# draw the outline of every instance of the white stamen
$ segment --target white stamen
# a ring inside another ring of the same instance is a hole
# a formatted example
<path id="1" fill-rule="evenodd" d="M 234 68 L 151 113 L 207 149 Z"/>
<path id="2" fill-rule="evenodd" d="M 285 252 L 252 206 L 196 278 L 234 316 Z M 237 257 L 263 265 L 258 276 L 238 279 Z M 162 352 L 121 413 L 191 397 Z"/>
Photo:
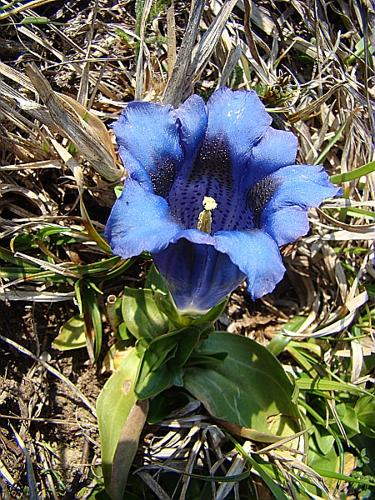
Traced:
<path id="1" fill-rule="evenodd" d="M 202 204 L 204 208 L 199 214 L 198 218 L 197 229 L 210 234 L 212 226 L 212 216 L 211 212 L 217 208 L 217 203 L 214 198 L 205 196 L 203 200 Z"/>

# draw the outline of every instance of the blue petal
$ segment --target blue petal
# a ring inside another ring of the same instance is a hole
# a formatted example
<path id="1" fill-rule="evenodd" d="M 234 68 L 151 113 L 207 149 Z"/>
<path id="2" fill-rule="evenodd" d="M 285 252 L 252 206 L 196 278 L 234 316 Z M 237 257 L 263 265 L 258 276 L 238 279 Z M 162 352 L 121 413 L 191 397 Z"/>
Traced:
<path id="1" fill-rule="evenodd" d="M 226 253 L 234 264 L 246 275 L 248 290 L 251 296 L 254 300 L 268 293 L 272 292 L 277 284 L 283 277 L 285 270 L 278 247 L 273 239 L 267 234 L 259 230 L 253 230 L 251 231 L 224 231 L 218 232 L 215 236 L 215 248 L 221 252 Z"/>
<path id="2" fill-rule="evenodd" d="M 159 253 L 153 255 L 154 261 L 158 269 L 167 282 L 170 291 L 176 305 L 180 312 L 186 314 L 203 314 L 220 302 L 234 289 L 242 282 L 245 276 L 226 254 L 218 252 L 213 245 L 213 240 L 211 236 L 211 244 L 199 244 L 190 241 L 183 236 L 193 237 L 185 232 L 178 240 Z"/>
<path id="3" fill-rule="evenodd" d="M 242 91 L 244 90 L 233 91 L 227 88 L 223 87 L 212 94 L 207 104 L 208 118 L 207 137 L 208 141 L 218 138 L 224 139 L 229 146 L 231 152 L 232 158 L 239 162 L 248 157 L 253 147 L 261 138 L 267 130 L 272 120 L 270 116 L 266 111 L 260 99 L 254 91 Z"/>
<path id="4" fill-rule="evenodd" d="M 182 231 L 172 238 L 171 242 L 176 243 L 180 238 L 184 238 L 188 240 L 192 243 L 201 244 L 214 245 L 214 241 L 213 237 L 209 234 L 205 232 L 201 231 L 197 229 L 190 229 Z"/>
<path id="5" fill-rule="evenodd" d="M 163 198 L 143 189 L 141 185 L 132 179 L 128 179 L 125 184 L 121 195 L 114 205 L 107 223 L 105 234 L 114 254 L 127 258 L 138 255 L 143 251 L 158 252 L 167 247 L 172 238 L 182 229 L 172 218 L 167 203 Z"/>
<path id="6" fill-rule="evenodd" d="M 119 147 L 119 151 L 125 167 L 129 169 L 133 179 L 145 182 L 145 173 L 156 175 L 160 167 L 164 168 L 173 165 L 177 170 L 183 158 L 179 137 L 177 117 L 171 107 L 152 103 L 135 101 L 128 104 L 117 122 L 113 126 Z M 129 168 L 129 158 L 134 159 Z"/>
<path id="7" fill-rule="evenodd" d="M 280 208 L 278 211 L 265 215 L 263 221 L 263 229 L 276 241 L 279 246 L 296 241 L 300 237 L 308 233 L 309 229 L 309 223 L 307 215 L 307 210 L 297 206 Z"/>
<path id="8" fill-rule="evenodd" d="M 279 130 L 269 127 L 265 134 L 256 146 L 252 149 L 250 158 L 248 164 L 248 178 L 247 182 L 251 184 L 283 167 L 295 164 L 297 153 L 298 143 L 298 139 L 293 133 Z"/>
<path id="9" fill-rule="evenodd" d="M 202 98 L 194 94 L 187 99 L 175 112 L 175 114 L 180 121 L 180 138 L 185 150 L 185 159 L 187 158 L 191 161 L 194 159 L 199 150 L 205 135 L 207 124 L 207 115 L 205 103 Z"/>
<path id="10" fill-rule="evenodd" d="M 144 189 L 149 191 L 153 194 L 154 189 L 148 172 L 144 169 L 141 163 L 124 147 L 120 145 L 119 150 L 119 154 L 123 163 L 126 168 L 127 173 L 131 179 L 139 183 Z"/>
<path id="11" fill-rule="evenodd" d="M 202 209 L 202 202 L 206 192 L 206 188 L 201 179 L 196 183 L 192 182 L 189 178 L 192 167 L 200 150 L 205 135 L 207 124 L 207 117 L 206 108 L 204 102 L 200 97 L 193 95 L 182 104 L 175 112 L 180 122 L 180 139 L 184 150 L 185 156 L 184 161 L 178 172 L 173 185 L 169 193 L 168 200 L 174 217 L 182 223 L 186 227 L 195 227 L 198 217 L 198 215 Z"/>
<path id="12" fill-rule="evenodd" d="M 181 170 L 170 192 L 169 200 L 173 215 L 187 228 L 194 227 L 202 207 L 203 196 L 210 196 L 217 201 L 218 207 L 213 216 L 213 232 L 223 228 L 230 229 L 247 224 L 251 214 L 246 213 L 246 204 L 243 178 L 247 160 L 253 147 L 266 132 L 271 120 L 259 98 L 255 92 L 241 91 L 235 91 L 225 88 L 221 88 L 212 95 L 207 104 L 208 120 L 206 134 L 198 155 L 195 160 Z M 194 103 L 199 109 L 203 106 L 195 99 Z M 201 111 L 195 115 L 201 115 Z"/>
<path id="13" fill-rule="evenodd" d="M 264 207 L 261 217 L 261 228 L 271 235 L 278 245 L 282 245 L 294 241 L 299 237 L 307 233 L 308 229 L 307 212 L 310 207 L 318 207 L 324 199 L 338 195 L 341 190 L 330 182 L 327 174 L 322 166 L 302 165 L 293 165 L 282 168 L 270 176 L 276 186 L 276 189 L 271 199 Z"/>

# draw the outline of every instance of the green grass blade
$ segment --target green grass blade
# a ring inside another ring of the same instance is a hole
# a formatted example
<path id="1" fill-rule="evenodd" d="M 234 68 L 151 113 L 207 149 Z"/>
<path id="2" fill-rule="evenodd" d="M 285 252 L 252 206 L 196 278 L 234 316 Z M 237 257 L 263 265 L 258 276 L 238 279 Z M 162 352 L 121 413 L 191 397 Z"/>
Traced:
<path id="1" fill-rule="evenodd" d="M 336 184 L 340 184 L 344 182 L 348 182 L 370 174 L 375 171 L 375 160 L 349 172 L 341 173 L 343 174 L 337 174 L 330 177 L 331 182 Z"/>

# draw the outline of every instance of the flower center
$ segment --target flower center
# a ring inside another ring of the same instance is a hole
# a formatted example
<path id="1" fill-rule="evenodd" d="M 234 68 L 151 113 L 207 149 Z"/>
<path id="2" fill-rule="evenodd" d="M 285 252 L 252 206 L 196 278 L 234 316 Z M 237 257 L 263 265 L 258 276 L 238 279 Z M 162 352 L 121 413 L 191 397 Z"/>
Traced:
<path id="1" fill-rule="evenodd" d="M 212 226 L 212 216 L 211 212 L 217 208 L 217 203 L 213 197 L 204 196 L 202 204 L 204 208 L 199 214 L 198 218 L 197 229 L 210 234 Z"/>

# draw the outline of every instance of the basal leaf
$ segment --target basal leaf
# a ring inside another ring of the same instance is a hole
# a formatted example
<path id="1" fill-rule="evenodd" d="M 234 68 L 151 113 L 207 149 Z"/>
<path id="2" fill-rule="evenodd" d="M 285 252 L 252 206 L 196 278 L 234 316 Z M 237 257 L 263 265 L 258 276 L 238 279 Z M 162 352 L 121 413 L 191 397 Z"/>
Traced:
<path id="1" fill-rule="evenodd" d="M 79 315 L 76 315 L 71 318 L 62 326 L 58 335 L 55 339 L 52 344 L 53 347 L 61 351 L 76 349 L 81 348 L 86 346 L 85 325 L 83 318 Z"/>
<path id="2" fill-rule="evenodd" d="M 106 383 L 99 396 L 97 402 L 97 413 L 100 437 L 102 457 L 102 466 L 106 489 L 110 488 L 111 482 L 113 461 L 118 448 L 120 437 L 123 435 L 122 444 L 126 438 L 123 433 L 128 417 L 138 401 L 134 389 L 136 376 L 139 368 L 140 359 L 137 355 L 136 350 L 132 348 L 124 360 L 121 366 L 109 379 Z M 126 465 L 124 462 L 122 474 L 126 484 L 126 477 L 138 445 L 137 435 L 132 433 L 132 441 L 128 443 L 126 447 L 128 458 Z M 123 451 L 125 445 L 121 444 Z"/>
<path id="3" fill-rule="evenodd" d="M 140 436 L 147 418 L 148 408 L 148 401 L 137 401 L 131 409 L 120 435 L 120 436 L 113 459 L 110 485 L 108 489 L 112 500 L 123 500 L 129 472 L 137 450 Z"/>
<path id="4" fill-rule="evenodd" d="M 223 361 L 214 365 L 204 366 L 190 366 L 186 369 L 184 377 L 184 386 L 193 396 L 200 400 L 214 417 L 248 428 L 264 434 L 282 436 L 290 435 L 299 430 L 299 415 L 296 405 L 292 402 L 293 386 L 277 359 L 264 347 L 247 338 L 225 332 L 217 332 L 212 334 L 198 346 L 197 353 L 201 355 L 207 355 L 217 352 L 226 352 L 227 356 Z"/>

